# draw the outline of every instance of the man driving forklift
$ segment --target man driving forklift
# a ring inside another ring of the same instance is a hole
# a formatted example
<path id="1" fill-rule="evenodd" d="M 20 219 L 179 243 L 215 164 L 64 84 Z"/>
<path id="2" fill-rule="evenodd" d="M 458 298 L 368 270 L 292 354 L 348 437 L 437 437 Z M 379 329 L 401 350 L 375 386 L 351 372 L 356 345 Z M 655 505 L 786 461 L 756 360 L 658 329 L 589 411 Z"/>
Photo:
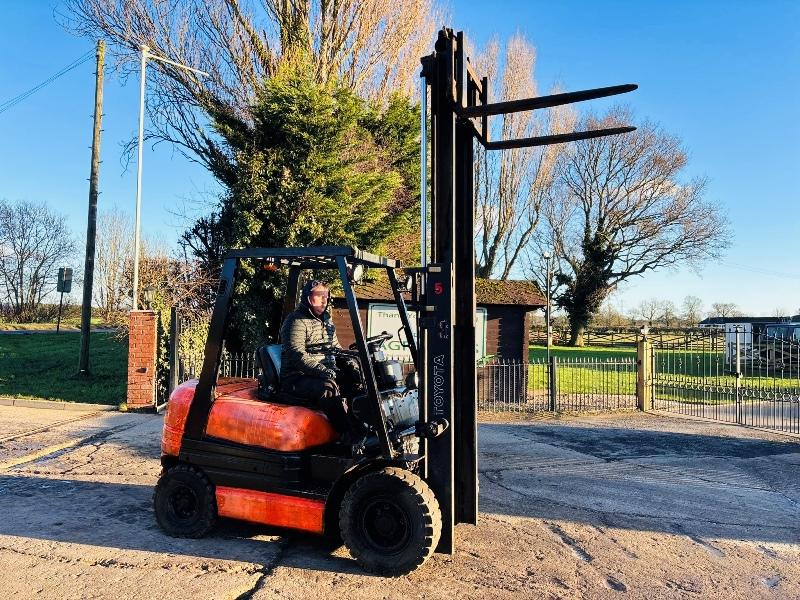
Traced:
<path id="1" fill-rule="evenodd" d="M 321 280 L 313 279 L 303 285 L 300 302 L 296 309 L 286 317 L 280 332 L 282 347 L 280 376 L 282 392 L 296 398 L 306 401 L 310 405 L 323 411 L 334 428 L 349 439 L 352 428 L 343 391 L 350 398 L 363 389 L 359 368 L 355 362 L 347 358 L 334 356 L 332 350 L 341 348 L 328 307 L 330 303 L 330 290 L 327 284 Z M 310 350 L 309 346 L 318 346 Z"/>

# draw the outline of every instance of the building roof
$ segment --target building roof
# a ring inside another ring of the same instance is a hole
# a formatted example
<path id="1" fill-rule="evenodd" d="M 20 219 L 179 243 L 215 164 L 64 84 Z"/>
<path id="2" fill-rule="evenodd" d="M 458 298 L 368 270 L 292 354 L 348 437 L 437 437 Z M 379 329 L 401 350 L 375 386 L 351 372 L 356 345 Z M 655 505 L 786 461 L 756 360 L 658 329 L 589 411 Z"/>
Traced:
<path id="1" fill-rule="evenodd" d="M 481 305 L 515 305 L 527 307 L 531 310 L 545 306 L 546 301 L 538 287 L 535 283 L 529 281 L 476 279 L 476 304 Z M 388 301 L 393 303 L 393 296 L 388 281 L 384 280 L 361 283 L 354 288 L 356 296 L 359 300 Z M 342 298 L 341 292 L 333 292 L 334 297 Z"/>
<path id="2" fill-rule="evenodd" d="M 716 325 L 731 324 L 754 323 L 784 323 L 793 322 L 800 319 L 800 315 L 796 315 L 791 317 L 754 317 L 746 316 L 724 317 L 709 317 L 699 322 L 700 325 Z"/>
<path id="3" fill-rule="evenodd" d="M 547 301 L 536 284 L 530 281 L 518 280 L 506 280 L 476 279 L 476 287 L 477 303 L 482 304 L 513 305 L 524 305 L 534 307 L 544 307 Z"/>

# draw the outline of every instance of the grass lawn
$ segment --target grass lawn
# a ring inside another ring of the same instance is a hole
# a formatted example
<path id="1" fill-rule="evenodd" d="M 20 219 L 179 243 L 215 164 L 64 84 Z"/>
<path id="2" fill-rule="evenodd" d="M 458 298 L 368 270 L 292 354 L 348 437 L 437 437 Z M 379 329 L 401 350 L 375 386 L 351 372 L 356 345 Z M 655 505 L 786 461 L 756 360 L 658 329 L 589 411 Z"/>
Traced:
<path id="1" fill-rule="evenodd" d="M 685 351 L 671 349 L 656 352 L 656 383 L 660 397 L 682 401 L 700 401 L 712 403 L 729 403 L 736 380 L 730 373 L 724 359 L 724 353 L 690 349 Z M 632 347 L 567 347 L 553 346 L 550 353 L 558 359 L 557 373 L 559 393 L 602 393 L 635 394 L 636 376 L 634 367 L 626 362 L 636 359 L 636 349 Z M 529 349 L 528 386 L 529 391 L 543 391 L 547 389 L 547 368 L 542 363 L 546 361 L 546 346 L 531 345 Z M 800 387 L 800 377 L 795 376 L 775 377 L 746 376 L 739 381 L 741 387 L 796 392 Z M 625 365 L 614 361 L 625 361 Z M 727 388 L 724 392 L 717 388 Z"/>
<path id="2" fill-rule="evenodd" d="M 559 366 L 557 370 L 557 386 L 559 394 L 602 394 L 632 395 L 636 393 L 636 373 L 632 366 L 624 365 L 606 365 L 601 368 L 592 368 L 589 364 L 583 365 Z M 548 373 L 543 364 L 529 368 L 528 391 L 543 394 L 548 391 Z"/>
<path id="3" fill-rule="evenodd" d="M 117 404 L 125 400 L 127 380 L 127 343 L 114 338 L 114 334 L 100 333 L 92 334 L 90 348 L 90 377 L 77 376 L 80 338 L 79 333 L 65 332 L 60 334 L 50 333 L 0 335 L 0 396 L 44 399 L 103 404 Z"/>
<path id="4" fill-rule="evenodd" d="M 573 347 L 551 346 L 551 355 L 561 358 L 569 359 L 586 358 L 601 359 L 599 360 L 609 359 L 624 358 L 628 359 L 636 357 L 636 347 Z M 547 353 L 546 346 L 529 345 L 529 360 L 546 360 Z"/>
<path id="5" fill-rule="evenodd" d="M 559 362 L 557 370 L 558 394 L 615 394 L 628 395 L 635 394 L 636 386 L 635 366 L 629 362 L 636 359 L 636 348 L 581 347 L 583 348 L 553 346 L 550 353 L 557 358 Z M 528 385 L 529 391 L 543 393 L 548 389 L 548 370 L 545 364 L 547 352 L 545 346 L 531 345 L 529 350 Z"/>

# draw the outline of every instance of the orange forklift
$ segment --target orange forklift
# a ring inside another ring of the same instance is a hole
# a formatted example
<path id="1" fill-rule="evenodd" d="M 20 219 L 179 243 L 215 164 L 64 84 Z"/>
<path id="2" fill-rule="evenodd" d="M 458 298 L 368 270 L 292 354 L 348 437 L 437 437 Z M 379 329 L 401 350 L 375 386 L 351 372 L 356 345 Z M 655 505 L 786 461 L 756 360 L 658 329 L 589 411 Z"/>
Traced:
<path id="1" fill-rule="evenodd" d="M 403 269 L 400 262 L 347 246 L 231 250 L 225 256 L 199 379 L 182 383 L 170 396 L 162 437 L 162 473 L 155 490 L 154 503 L 157 522 L 170 536 L 203 537 L 221 516 L 318 534 L 343 542 L 364 570 L 395 577 L 417 569 L 433 552 L 453 553 L 455 524 L 477 524 L 478 506 L 475 334 L 475 288 L 473 176 L 473 140 L 492 150 L 559 143 L 633 131 L 632 126 L 521 139 L 490 141 L 488 119 L 494 115 L 540 109 L 633 91 L 635 84 L 503 102 L 489 103 L 487 78 L 478 78 L 466 57 L 463 32 L 440 30 L 433 54 L 422 58 L 421 179 L 421 266 Z M 304 272 L 335 271 L 340 280 L 356 342 L 347 350 L 326 348 L 360 363 L 363 393 L 347 399 L 349 412 L 361 425 L 362 442 L 343 443 L 322 412 L 303 406 L 280 390 L 280 344 L 266 345 L 257 352 L 262 372 L 260 380 L 218 378 L 238 269 L 242 260 L 257 260 L 288 272 L 284 315 L 295 305 Z M 381 347 L 393 334 L 365 337 L 353 284 L 361 268 L 385 270 L 402 324 L 396 335 L 411 352 L 415 370 L 404 377 L 400 364 L 386 358 Z M 427 173 L 429 146 L 431 173 Z M 409 314 L 417 314 L 414 327 Z"/>
<path id="2" fill-rule="evenodd" d="M 449 428 L 446 419 L 421 421 L 415 371 L 404 376 L 400 362 L 386 359 L 382 347 L 392 334 L 365 337 L 352 284 L 352 274 L 366 268 L 385 270 L 394 293 L 402 324 L 400 333 L 413 356 L 418 356 L 403 291 L 417 292 L 413 274 L 406 289 L 397 278 L 399 262 L 348 247 L 317 247 L 237 250 L 226 255 L 205 350 L 204 362 L 199 380 L 187 381 L 176 388 L 170 397 L 162 437 L 162 464 L 165 469 L 156 487 L 154 502 L 157 521 L 172 536 L 203 537 L 221 516 L 325 535 L 336 540 L 340 534 L 352 554 L 367 570 L 387 575 L 404 574 L 420 565 L 437 547 L 441 530 L 441 513 L 435 494 L 421 476 L 418 439 L 435 439 Z M 349 412 L 362 427 L 363 440 L 358 444 L 343 443 L 322 412 L 303 406 L 303 401 L 280 391 L 281 344 L 266 345 L 257 351 L 262 379 L 217 379 L 239 263 L 247 258 L 289 270 L 289 306 L 296 295 L 302 271 L 337 271 L 348 306 L 356 342 L 348 350 L 318 347 L 309 351 L 329 351 L 359 362 L 363 393 L 347 399 Z"/>

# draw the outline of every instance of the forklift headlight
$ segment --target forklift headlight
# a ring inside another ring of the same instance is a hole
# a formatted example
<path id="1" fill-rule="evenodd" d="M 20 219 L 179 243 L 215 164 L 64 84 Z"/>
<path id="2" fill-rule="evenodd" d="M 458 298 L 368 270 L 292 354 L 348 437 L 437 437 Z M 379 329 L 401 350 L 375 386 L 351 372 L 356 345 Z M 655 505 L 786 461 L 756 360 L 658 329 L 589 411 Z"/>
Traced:
<path id="1" fill-rule="evenodd" d="M 357 264 L 348 268 L 348 278 L 351 284 L 359 284 L 363 281 L 365 274 L 365 266 L 361 264 Z"/>

